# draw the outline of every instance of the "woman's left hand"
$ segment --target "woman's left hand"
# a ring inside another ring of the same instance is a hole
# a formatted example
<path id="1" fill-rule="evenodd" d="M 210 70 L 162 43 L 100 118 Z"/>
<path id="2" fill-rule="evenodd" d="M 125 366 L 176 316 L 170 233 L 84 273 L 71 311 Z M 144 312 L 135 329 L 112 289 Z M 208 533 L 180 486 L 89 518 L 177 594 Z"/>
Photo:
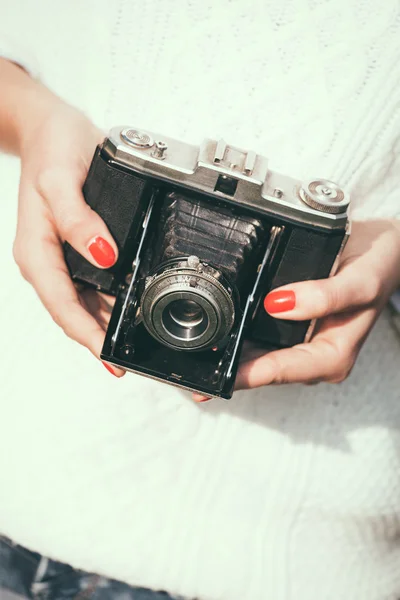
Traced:
<path id="1" fill-rule="evenodd" d="M 300 282 L 274 290 L 266 298 L 265 307 L 271 315 L 280 319 L 301 320 L 320 319 L 317 330 L 311 342 L 298 345 L 292 348 L 269 352 L 246 349 L 242 354 L 235 389 L 248 389 L 270 384 L 293 383 L 297 382 L 309 384 L 319 382 L 339 383 L 346 379 L 352 370 L 359 352 L 375 322 L 391 294 L 400 282 L 400 221 L 388 221 L 353 222 L 350 239 L 343 254 L 340 266 L 335 276 L 324 280 Z M 205 397 L 195 393 L 195 401 L 204 401 Z"/>

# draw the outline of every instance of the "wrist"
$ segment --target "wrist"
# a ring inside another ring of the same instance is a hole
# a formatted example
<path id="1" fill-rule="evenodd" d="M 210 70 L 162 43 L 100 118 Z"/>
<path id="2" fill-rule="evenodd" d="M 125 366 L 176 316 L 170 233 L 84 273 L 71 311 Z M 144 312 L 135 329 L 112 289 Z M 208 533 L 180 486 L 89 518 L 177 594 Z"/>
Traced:
<path id="1" fill-rule="evenodd" d="M 0 102 L 0 147 L 9 152 L 21 155 L 25 146 L 32 137 L 35 130 L 39 128 L 51 109 L 62 101 L 42 84 L 34 79 L 20 67 L 4 59 L 0 59 L 0 76 L 3 82 L 2 91 L 2 98 Z"/>
<path id="2" fill-rule="evenodd" d="M 398 219 L 392 219 L 392 221 L 391 221 L 394 227 L 398 233 L 399 244 L 400 246 L 400 218 Z M 400 203 L 400 199 L 399 197 L 399 201 Z"/>
<path id="3" fill-rule="evenodd" d="M 22 158 L 25 152 L 31 145 L 35 137 L 35 134 L 40 131 L 48 117 L 54 109 L 63 104 L 63 101 L 55 95 L 43 85 L 34 81 L 33 83 L 26 91 L 23 103 L 18 108 L 15 113 L 15 129 L 18 155 Z"/>

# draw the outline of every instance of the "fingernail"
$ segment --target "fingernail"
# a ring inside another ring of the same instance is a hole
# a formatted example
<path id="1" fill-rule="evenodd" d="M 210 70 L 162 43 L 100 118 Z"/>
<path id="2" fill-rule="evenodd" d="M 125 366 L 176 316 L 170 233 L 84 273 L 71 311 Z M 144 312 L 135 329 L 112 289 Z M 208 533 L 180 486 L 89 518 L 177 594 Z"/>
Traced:
<path id="1" fill-rule="evenodd" d="M 114 371 L 110 365 L 105 362 L 102 362 L 103 366 L 113 375 L 116 377 L 116 375 Z"/>
<path id="2" fill-rule="evenodd" d="M 290 290 L 278 290 L 270 292 L 265 298 L 264 301 L 264 307 L 267 312 L 272 314 L 277 313 L 286 312 L 294 309 L 296 304 L 296 300 L 295 293 Z"/>
<path id="3" fill-rule="evenodd" d="M 112 266 L 115 262 L 115 254 L 114 250 L 110 244 L 103 238 L 97 235 L 94 239 L 89 242 L 88 249 L 95 261 L 102 267 L 108 268 Z"/>
<path id="4" fill-rule="evenodd" d="M 195 394 L 194 393 L 193 398 L 196 403 L 208 402 L 207 401 L 211 400 L 211 397 L 206 397 Z"/>

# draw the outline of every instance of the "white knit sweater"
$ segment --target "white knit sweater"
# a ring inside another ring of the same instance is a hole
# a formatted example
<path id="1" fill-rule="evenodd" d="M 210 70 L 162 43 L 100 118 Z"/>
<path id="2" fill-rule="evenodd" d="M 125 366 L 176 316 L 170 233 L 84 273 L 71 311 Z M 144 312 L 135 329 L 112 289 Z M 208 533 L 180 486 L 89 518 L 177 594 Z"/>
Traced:
<path id="1" fill-rule="evenodd" d="M 400 596 L 400 378 L 398 341 L 383 314 L 365 346 L 351 378 L 341 385 L 271 387 L 236 394 L 232 400 L 196 405 L 181 391 L 134 375 L 116 381 L 85 350 L 64 337 L 45 312 L 32 290 L 20 277 L 10 255 L 15 223 L 18 164 L 4 157 L 0 161 L 0 192 L 2 200 L 0 324 L 2 351 L 0 371 L 0 530 L 20 543 L 59 560 L 129 582 L 205 600 L 397 600 Z M 316 174 L 338 180 L 352 188 L 356 217 L 400 216 L 400 10 L 397 0 L 124 0 L 50 1 L 15 0 L 2 13 L 0 29 L 24 45 L 28 62 L 33 49 L 42 79 L 65 98 L 81 107 L 101 126 L 129 123 L 197 143 L 205 136 L 215 136 L 268 155 L 274 168 L 301 179 Z"/>

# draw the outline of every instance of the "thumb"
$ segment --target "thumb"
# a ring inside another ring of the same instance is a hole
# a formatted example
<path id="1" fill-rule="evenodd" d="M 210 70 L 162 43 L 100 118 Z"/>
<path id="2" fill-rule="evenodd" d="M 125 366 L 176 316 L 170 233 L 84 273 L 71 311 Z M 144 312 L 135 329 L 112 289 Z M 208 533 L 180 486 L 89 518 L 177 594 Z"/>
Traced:
<path id="1" fill-rule="evenodd" d="M 333 277 L 326 279 L 294 283 L 272 291 L 265 297 L 264 306 L 266 312 L 281 319 L 300 320 L 319 318 L 336 313 L 344 312 L 372 304 L 380 295 L 380 284 L 370 276 L 354 262 L 347 265 Z"/>
<path id="2" fill-rule="evenodd" d="M 69 171 L 63 169 L 53 170 L 40 180 L 39 190 L 49 206 L 52 212 L 58 232 L 63 240 L 68 242 L 71 246 L 96 267 L 109 268 L 116 262 L 118 254 L 117 246 L 105 223 L 97 213 L 89 207 L 84 198 L 78 182 L 74 182 L 73 177 Z"/>

